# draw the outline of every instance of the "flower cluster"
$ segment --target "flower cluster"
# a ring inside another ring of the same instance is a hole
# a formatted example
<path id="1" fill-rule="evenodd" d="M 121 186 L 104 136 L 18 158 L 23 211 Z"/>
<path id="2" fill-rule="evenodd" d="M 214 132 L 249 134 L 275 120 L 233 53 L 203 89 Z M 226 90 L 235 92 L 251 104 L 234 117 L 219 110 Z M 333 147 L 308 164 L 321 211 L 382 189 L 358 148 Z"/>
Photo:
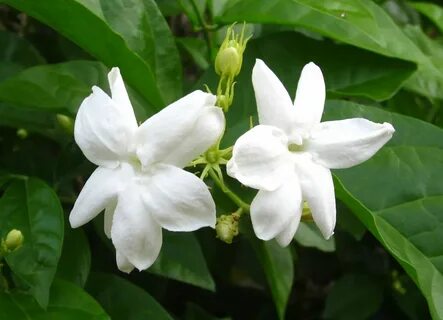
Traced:
<path id="1" fill-rule="evenodd" d="M 112 97 L 97 87 L 93 87 L 91 95 L 84 100 L 78 111 L 74 127 L 75 140 L 87 158 L 98 166 L 84 186 L 70 214 L 70 225 L 75 228 L 88 222 L 104 210 L 104 226 L 106 235 L 111 238 L 116 250 L 117 265 L 123 272 L 129 272 L 135 268 L 142 270 L 152 265 L 160 252 L 162 241 L 162 228 L 172 231 L 192 231 L 207 226 L 215 228 L 216 219 L 215 204 L 205 182 L 182 169 L 219 141 L 225 127 L 225 120 L 222 108 L 216 106 L 216 96 L 196 90 L 168 106 L 138 126 L 131 104 L 118 68 L 113 68 L 108 77 Z M 321 71 L 313 62 L 306 65 L 301 74 L 294 103 L 277 77 L 261 60 L 257 60 L 252 75 L 260 123 L 240 137 L 234 145 L 231 158 L 227 164 L 227 173 L 245 185 L 259 190 L 250 207 L 251 220 L 257 237 L 264 240 L 276 239 L 282 246 L 288 245 L 296 232 L 305 202 L 309 206 L 314 220 L 325 237 L 329 238 L 333 234 L 336 216 L 334 188 L 330 169 L 350 167 L 367 160 L 391 138 L 395 129 L 388 123 L 378 124 L 361 118 L 321 122 L 325 98 L 325 86 Z M 239 215 L 226 217 L 217 227 L 227 243 L 238 233 Z M 220 73 L 239 74 L 237 69 L 217 67 Z"/>

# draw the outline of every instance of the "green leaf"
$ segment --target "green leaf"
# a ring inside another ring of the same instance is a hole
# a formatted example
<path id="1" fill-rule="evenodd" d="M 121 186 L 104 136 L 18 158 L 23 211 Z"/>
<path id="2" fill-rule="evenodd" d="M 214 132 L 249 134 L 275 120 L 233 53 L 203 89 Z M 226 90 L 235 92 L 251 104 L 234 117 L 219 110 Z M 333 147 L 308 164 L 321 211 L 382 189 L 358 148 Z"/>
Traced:
<path id="1" fill-rule="evenodd" d="M 163 243 L 161 252 L 155 263 L 148 269 L 149 272 L 200 287 L 211 291 L 215 291 L 215 284 L 209 271 L 199 243 L 196 238 L 192 233 L 180 233 L 163 231 Z"/>
<path id="2" fill-rule="evenodd" d="M 289 0 L 275 0 L 257 3 L 253 0 L 229 0 L 224 12 L 217 18 L 220 23 L 229 23 L 246 20 L 248 22 L 288 25 L 305 28 L 336 40 L 383 55 L 414 62 L 419 65 L 420 81 L 414 84 L 413 89 L 420 92 L 424 92 L 426 88 L 443 87 L 443 75 L 440 64 L 435 64 L 400 28 L 385 11 L 371 0 L 349 0 L 337 2 L 333 1 Z M 431 90 L 425 94 L 438 98 L 443 98 L 443 91 Z M 334 59 L 341 59 L 340 55 Z"/>
<path id="3" fill-rule="evenodd" d="M 197 66 L 204 70 L 209 67 L 209 63 L 207 59 L 207 48 L 206 44 L 202 39 L 196 38 L 186 37 L 181 38 L 176 38 L 177 43 L 182 49 L 188 53 Z"/>
<path id="4" fill-rule="evenodd" d="M 13 228 L 21 230 L 24 236 L 24 244 L 20 249 L 13 252 L 6 257 L 7 263 L 14 273 L 25 286 L 29 287 L 29 291 L 42 307 L 47 307 L 50 287 L 53 280 L 61 253 L 63 240 L 63 212 L 59 201 L 54 191 L 43 182 L 37 179 L 29 178 L 30 179 L 15 180 L 11 182 L 0 200 L 0 229 L 3 236 Z"/>
<path id="5" fill-rule="evenodd" d="M 346 320 L 366 320 L 379 309 L 383 301 L 383 286 L 376 280 L 367 275 L 349 274 L 339 279 L 334 285 L 328 295 L 326 301 L 326 305 L 323 316 L 327 319 Z"/>
<path id="6" fill-rule="evenodd" d="M 428 18 L 439 28 L 442 33 L 443 31 L 443 8 L 437 5 L 432 3 L 420 2 L 410 2 L 409 4 L 418 11 Z"/>
<path id="7" fill-rule="evenodd" d="M 289 247 L 283 248 L 278 245 L 275 241 L 261 241 L 253 236 L 250 239 L 251 243 L 262 266 L 274 301 L 279 319 L 285 319 L 285 312 L 292 286 L 294 277 L 294 269 L 292 256 Z"/>
<path id="8" fill-rule="evenodd" d="M 149 319 L 162 320 L 174 320 L 154 298 L 145 291 L 132 283 L 115 275 L 100 273 L 92 273 L 87 284 L 87 290 L 96 298 L 111 317 L 113 319 L 138 320 L 145 320 Z"/>
<path id="9" fill-rule="evenodd" d="M 18 36 L 17 34 L 1 31 L 0 34 L 0 48 L 3 48 L 0 52 L 0 81 L 1 81 L 18 72 L 27 67 L 45 63 L 44 59 L 36 49 L 28 42 L 23 38 Z"/>
<path id="10" fill-rule="evenodd" d="M 27 69 L 8 79 L 0 83 L 0 100 L 13 105 L 12 111 L 5 105 L 4 113 L 8 115 L 12 112 L 12 117 L 21 115 L 24 121 L 27 121 L 26 113 L 16 113 L 14 109 L 18 107 L 33 109 L 34 114 L 44 116 L 40 111 L 55 113 L 63 113 L 74 116 L 81 103 L 92 91 L 92 86 L 97 86 L 108 92 L 107 68 L 99 62 L 89 61 L 71 61 L 63 63 L 51 65 L 39 66 Z M 127 86 L 127 89 L 135 112 L 139 119 L 144 120 L 147 114 L 155 111 L 148 106 L 144 99 Z M 2 109 L 0 106 L 0 113 Z"/>
<path id="11" fill-rule="evenodd" d="M 309 223 L 301 222 L 298 228 L 294 238 L 299 244 L 305 247 L 313 247 L 325 252 L 331 252 L 335 251 L 335 240 L 333 236 L 328 240 L 324 239 L 320 232 L 315 224 Z"/>
<path id="12" fill-rule="evenodd" d="M 399 262 L 420 288 L 427 300 L 431 313 L 435 319 L 443 318 L 443 251 L 442 224 L 443 186 L 440 182 L 440 176 L 443 171 L 443 130 L 422 121 L 372 108 L 344 102 L 330 102 L 326 109 L 326 119 L 362 117 L 379 122 L 386 121 L 392 123 L 396 129 L 393 140 L 371 159 L 356 167 L 344 170 L 336 170 L 336 194 L 358 217 L 365 225 Z"/>
<path id="13" fill-rule="evenodd" d="M 117 66 L 121 69 L 124 79 L 151 103 L 155 107 L 160 108 L 179 97 L 181 93 L 181 66 L 175 43 L 167 24 L 157 6 L 153 0 L 128 0 L 124 1 L 114 0 L 101 1 L 97 0 L 61 0 L 55 2 L 51 0 L 30 1 L 24 0 L 1 0 L 5 3 L 32 16 L 53 28 L 77 44 L 109 67 Z"/>
<path id="14" fill-rule="evenodd" d="M 105 313 L 98 303 L 80 288 L 68 282 L 62 280 L 56 279 L 52 287 L 48 306 L 45 311 L 39 306 L 35 302 L 30 296 L 19 292 L 11 293 L 0 292 L 0 319 L 12 319 L 45 320 L 49 319 L 66 320 L 110 320 L 109 316 Z"/>
<path id="15" fill-rule="evenodd" d="M 81 287 L 84 287 L 89 274 L 91 263 L 91 254 L 87 237 L 82 229 L 72 229 L 67 223 L 62 252 L 57 271 L 57 277 L 67 280 Z"/>

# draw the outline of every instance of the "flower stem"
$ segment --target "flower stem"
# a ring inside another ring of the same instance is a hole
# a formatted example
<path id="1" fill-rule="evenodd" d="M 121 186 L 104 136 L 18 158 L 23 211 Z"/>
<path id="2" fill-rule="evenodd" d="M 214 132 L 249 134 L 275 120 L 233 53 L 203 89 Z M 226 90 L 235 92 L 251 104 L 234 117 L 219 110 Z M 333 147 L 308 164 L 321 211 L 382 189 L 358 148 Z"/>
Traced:
<path id="1" fill-rule="evenodd" d="M 203 35 L 207 45 L 208 49 L 208 61 L 211 62 L 212 60 L 212 49 L 213 51 L 211 36 L 209 32 L 209 29 L 202 16 L 195 1 L 196 0 L 190 0 L 192 6 L 198 20 L 199 24 L 200 24 L 203 31 Z"/>
<path id="2" fill-rule="evenodd" d="M 211 168 L 210 170 L 209 168 L 209 174 L 215 183 L 232 201 L 239 206 L 240 210 L 241 208 L 243 212 L 249 212 L 250 208 L 250 205 L 245 202 L 236 194 L 225 185 L 219 178 L 215 171 Z"/>

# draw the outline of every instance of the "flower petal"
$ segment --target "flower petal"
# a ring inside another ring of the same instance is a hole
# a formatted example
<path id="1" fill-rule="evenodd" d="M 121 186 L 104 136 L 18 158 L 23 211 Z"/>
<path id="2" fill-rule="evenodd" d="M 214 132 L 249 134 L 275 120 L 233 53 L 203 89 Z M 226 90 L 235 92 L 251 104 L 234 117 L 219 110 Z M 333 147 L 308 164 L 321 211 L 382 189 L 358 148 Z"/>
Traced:
<path id="1" fill-rule="evenodd" d="M 189 164 L 194 159 L 204 152 L 217 142 L 225 127 L 225 120 L 223 112 L 219 107 L 206 107 L 200 111 L 200 115 L 192 130 L 184 137 L 180 144 L 175 147 L 162 161 L 162 162 L 182 168 Z"/>
<path id="2" fill-rule="evenodd" d="M 137 185 L 133 184 L 120 193 L 113 220 L 111 231 L 112 241 L 117 251 L 140 271 L 148 268 L 154 263 L 160 251 L 162 243 L 162 232 L 161 228 L 152 217 L 144 205 Z M 128 265 L 122 258 L 121 265 Z"/>
<path id="3" fill-rule="evenodd" d="M 288 225 L 294 220 L 300 221 L 302 196 L 299 182 L 296 176 L 292 175 L 287 181 L 274 191 L 270 191 L 260 190 L 252 202 L 250 210 L 252 223 L 255 234 L 258 238 L 266 241 L 276 237 L 285 230 Z"/>
<path id="4" fill-rule="evenodd" d="M 286 178 L 287 173 L 291 171 L 291 163 L 289 159 L 289 152 L 287 147 L 288 141 L 287 137 L 283 131 L 275 127 L 263 125 L 260 125 L 253 128 L 241 136 L 234 145 L 232 158 L 227 165 L 227 171 L 230 176 L 235 178 L 243 184 L 253 188 L 272 191 L 278 188 Z"/>
<path id="5" fill-rule="evenodd" d="M 361 118 L 323 122 L 313 128 L 311 132 L 311 136 L 307 142 L 307 151 L 311 153 L 315 162 L 332 169 L 347 168 L 359 164 L 373 156 L 386 142 L 390 140 L 395 131 L 391 124 L 387 123 L 380 124 Z"/>
<path id="6" fill-rule="evenodd" d="M 299 210 L 295 216 L 291 218 L 287 226 L 275 237 L 277 242 L 281 247 L 285 247 L 289 245 L 293 239 L 300 223 L 301 218 L 302 206 L 301 204 Z"/>
<path id="7" fill-rule="evenodd" d="M 159 225 L 168 230 L 173 231 L 193 231 L 206 226 L 215 227 L 216 217 L 215 204 L 207 187 L 204 182 L 192 174 L 176 167 L 162 164 L 156 166 L 153 170 L 154 174 L 144 179 L 142 184 L 143 192 L 142 197 L 147 208 Z"/>
<path id="8" fill-rule="evenodd" d="M 165 108 L 144 122 L 139 128 L 137 132 L 137 154 L 144 167 L 156 162 L 161 162 L 173 153 L 188 136 L 193 129 L 200 117 L 206 112 L 205 108 L 210 107 L 215 105 L 216 98 L 214 95 L 198 90 L 189 94 Z M 184 160 L 185 156 L 181 159 L 180 155 L 171 158 L 177 160 Z"/>
<path id="9" fill-rule="evenodd" d="M 119 270 L 126 273 L 130 273 L 134 268 L 134 267 L 130 262 L 123 254 L 118 251 L 116 251 L 116 259 L 117 265 Z"/>
<path id="10" fill-rule="evenodd" d="M 116 199 L 119 191 L 125 187 L 125 180 L 129 179 L 131 173 L 127 167 L 112 169 L 98 167 L 89 178 L 85 184 L 78 197 L 70 214 L 69 219 L 72 228 L 78 227 L 90 221 Z"/>
<path id="11" fill-rule="evenodd" d="M 277 127 L 289 134 L 293 125 L 293 123 L 295 112 L 291 99 L 287 91 L 276 75 L 272 72 L 262 60 L 256 59 L 252 74 L 252 79 L 256 100 L 260 124 L 265 125 L 269 125 Z"/>
<path id="12" fill-rule="evenodd" d="M 112 96 L 112 99 L 116 104 L 120 108 L 125 110 L 125 115 L 127 119 L 124 120 L 130 122 L 134 128 L 138 127 L 137 121 L 126 89 L 118 67 L 114 67 L 108 74 L 108 80 Z"/>
<path id="13" fill-rule="evenodd" d="M 111 232 L 112 224 L 116 206 L 117 204 L 117 198 L 114 199 L 116 200 L 111 201 L 105 209 L 104 216 L 104 232 L 106 236 L 110 239 L 111 237 Z"/>
<path id="14" fill-rule="evenodd" d="M 295 116 L 297 127 L 301 127 L 305 130 L 309 130 L 314 125 L 320 123 L 324 107 L 326 93 L 324 80 L 320 67 L 311 62 L 304 66 L 298 83 L 295 100 L 294 99 L 295 112 Z"/>
<path id="15" fill-rule="evenodd" d="M 314 220 L 316 224 L 325 238 L 328 239 L 332 236 L 336 221 L 336 209 L 334 187 L 332 177 L 330 170 L 313 162 L 305 155 L 296 158 L 296 170 L 301 184 L 303 199 L 306 200 L 309 206 Z"/>
<path id="16" fill-rule="evenodd" d="M 97 165 L 112 168 L 116 167 L 121 159 L 127 155 L 131 148 L 131 143 L 135 131 L 137 127 L 131 119 L 134 116 L 132 111 L 118 105 L 104 92 L 99 87 L 93 87 L 93 93 L 83 101 L 78 111 L 75 122 L 74 131 L 75 140 L 84 154 L 89 160 Z"/>

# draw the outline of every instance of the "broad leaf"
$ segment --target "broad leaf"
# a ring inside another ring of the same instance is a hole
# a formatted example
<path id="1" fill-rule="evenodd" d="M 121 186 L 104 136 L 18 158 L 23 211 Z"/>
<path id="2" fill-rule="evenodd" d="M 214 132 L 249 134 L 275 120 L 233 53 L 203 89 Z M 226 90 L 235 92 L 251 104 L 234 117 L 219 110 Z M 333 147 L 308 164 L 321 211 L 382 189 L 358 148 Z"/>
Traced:
<path id="1" fill-rule="evenodd" d="M 84 286 L 88 277 L 91 265 L 91 254 L 87 237 L 82 229 L 73 229 L 66 223 L 66 227 L 63 248 L 57 271 L 57 277 L 67 280 L 81 287 Z"/>
<path id="2" fill-rule="evenodd" d="M 409 4 L 418 11 L 430 19 L 439 28 L 442 33 L 443 31 L 443 9 L 442 7 L 432 3 L 420 2 L 410 2 Z"/>
<path id="3" fill-rule="evenodd" d="M 253 236 L 250 239 L 251 243 L 262 266 L 274 301 L 279 319 L 285 319 L 285 312 L 292 286 L 294 275 L 294 270 L 292 256 L 289 247 L 283 248 L 278 245 L 275 241 L 261 241 Z"/>
<path id="4" fill-rule="evenodd" d="M 162 320 L 174 320 L 154 298 L 145 291 L 128 281 L 115 275 L 100 273 L 92 273 L 87 284 L 87 290 L 96 298 L 111 317 L 113 319 L 138 320 L 145 320 L 149 319 Z"/>
<path id="5" fill-rule="evenodd" d="M 12 6 L 47 24 L 77 44 L 110 67 L 116 66 L 120 67 L 125 80 L 132 86 L 153 105 L 159 108 L 181 96 L 181 67 L 175 43 L 168 26 L 157 6 L 153 0 L 129 0 L 125 1 L 111 0 L 104 1 L 96 0 L 62 0 L 58 1 L 46 0 L 33 1 L 21 0 L 1 0 L 1 2 Z"/>
<path id="6" fill-rule="evenodd" d="M 66 281 L 57 279 L 54 283 L 51 289 L 49 304 L 46 310 L 37 305 L 31 296 L 19 292 L 11 293 L 0 292 L 0 319 L 16 319 L 39 320 L 55 319 L 60 320 L 110 320 L 110 317 L 106 314 L 98 303 L 80 288 Z"/>
<path id="7" fill-rule="evenodd" d="M 17 107 L 23 107 L 29 109 L 37 109 L 33 112 L 44 111 L 55 113 L 63 113 L 71 115 L 75 115 L 77 110 L 84 98 L 91 94 L 91 90 L 92 86 L 97 86 L 108 92 L 107 68 L 102 63 L 91 61 L 71 61 L 63 63 L 51 65 L 38 66 L 27 69 L 0 83 L 0 101 L 4 101 Z M 152 113 L 153 109 L 149 107 L 141 97 L 128 86 L 127 87 L 136 115 L 143 121 L 147 113 Z"/>
<path id="8" fill-rule="evenodd" d="M 193 234 L 189 233 L 180 233 L 163 231 L 164 239 L 161 252 L 155 263 L 148 270 L 149 272 L 200 287 L 211 291 L 215 291 L 215 284 L 209 271 L 199 243 Z"/>
<path id="9" fill-rule="evenodd" d="M 336 281 L 328 295 L 323 316 L 327 319 L 346 320 L 365 320 L 370 318 L 380 307 L 383 301 L 383 286 L 376 278 L 374 279 L 367 275 L 349 274 Z"/>
<path id="10" fill-rule="evenodd" d="M 323 1 L 301 0 L 274 0 L 258 3 L 253 0 L 229 0 L 224 12 L 217 19 L 222 23 L 229 23 L 245 20 L 249 22 L 290 25 L 305 28 L 336 40 L 384 55 L 414 62 L 419 65 L 418 76 L 421 80 L 408 84 L 412 90 L 430 95 L 436 98 L 443 98 L 443 92 L 435 90 L 425 91 L 430 88 L 443 86 L 443 75 L 440 65 L 433 62 L 401 29 L 382 8 L 370 0 Z M 342 59 L 339 55 L 336 59 Z"/>
<path id="11" fill-rule="evenodd" d="M 58 199 L 53 190 L 40 180 L 29 178 L 30 179 L 13 180 L 8 187 L 0 200 L 0 228 L 2 235 L 14 228 L 21 230 L 24 236 L 24 244 L 20 249 L 13 252 L 6 257 L 6 261 L 14 273 L 34 297 L 43 308 L 48 304 L 49 290 L 55 274 L 61 253 L 63 240 L 63 212 Z"/>

